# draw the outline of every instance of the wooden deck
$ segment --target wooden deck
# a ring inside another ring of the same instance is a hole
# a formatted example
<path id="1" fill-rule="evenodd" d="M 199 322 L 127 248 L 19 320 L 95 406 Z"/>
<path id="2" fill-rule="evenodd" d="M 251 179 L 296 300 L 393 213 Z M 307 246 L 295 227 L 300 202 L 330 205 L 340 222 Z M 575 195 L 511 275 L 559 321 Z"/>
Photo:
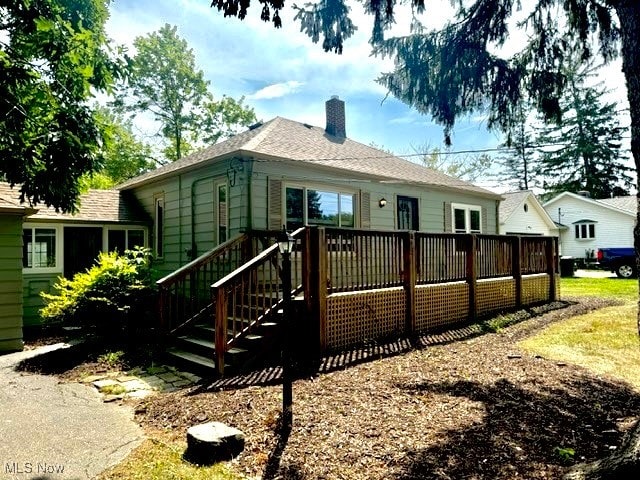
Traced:
<path id="1" fill-rule="evenodd" d="M 292 258 L 292 292 L 281 292 L 281 257 L 274 243 L 275 232 L 251 232 L 227 243 L 158 282 L 161 294 L 160 313 L 162 329 L 175 335 L 194 325 L 208 326 L 214 337 L 207 340 L 214 346 L 207 356 L 219 373 L 223 373 L 231 353 L 246 342 L 246 338 L 259 336 L 265 324 L 276 324 L 284 295 L 292 295 L 299 299 L 296 320 L 296 331 L 312 334 L 299 337 L 309 344 L 301 346 L 319 354 L 386 337 L 415 334 L 474 320 L 481 316 L 557 299 L 557 239 L 553 237 L 529 237 L 463 234 L 433 234 L 409 231 L 400 232 L 306 227 L 294 232 L 297 243 Z"/>

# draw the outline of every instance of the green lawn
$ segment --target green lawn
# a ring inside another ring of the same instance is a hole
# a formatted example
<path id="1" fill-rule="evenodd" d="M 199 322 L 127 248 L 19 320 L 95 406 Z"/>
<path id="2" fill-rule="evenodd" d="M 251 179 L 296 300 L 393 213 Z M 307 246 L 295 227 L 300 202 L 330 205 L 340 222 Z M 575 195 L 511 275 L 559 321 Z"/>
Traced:
<path id="1" fill-rule="evenodd" d="M 526 350 L 554 360 L 580 365 L 598 374 L 607 374 L 623 380 L 640 390 L 640 341 L 637 330 L 637 312 L 638 284 L 637 280 L 578 278 L 562 278 L 561 283 L 561 297 L 593 296 L 618 298 L 625 303 L 620 306 L 608 307 L 552 325 L 533 337 L 521 342 L 521 347 Z"/>
<path id="2" fill-rule="evenodd" d="M 604 278 L 562 278 L 560 284 L 560 292 L 562 297 L 571 296 L 586 296 L 613 297 L 633 301 L 637 301 L 638 295 L 638 280 L 634 279 Z"/>
<path id="3" fill-rule="evenodd" d="M 244 478 L 233 473 L 222 463 L 207 467 L 201 467 L 195 466 L 183 460 L 182 455 L 186 445 L 178 444 L 168 444 L 157 440 L 147 439 L 121 463 L 101 474 L 97 479 L 102 480 L 240 480 Z"/>

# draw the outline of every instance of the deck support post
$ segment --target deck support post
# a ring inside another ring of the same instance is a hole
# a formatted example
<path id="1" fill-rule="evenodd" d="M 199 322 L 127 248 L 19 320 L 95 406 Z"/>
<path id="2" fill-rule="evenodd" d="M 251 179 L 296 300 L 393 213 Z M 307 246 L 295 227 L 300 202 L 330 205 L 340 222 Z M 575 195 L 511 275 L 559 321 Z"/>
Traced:
<path id="1" fill-rule="evenodd" d="M 548 237 L 546 244 L 546 257 L 547 273 L 549 276 L 549 301 L 555 301 L 557 298 L 556 273 L 557 269 L 558 249 L 557 237 Z"/>
<path id="2" fill-rule="evenodd" d="M 475 234 L 469 234 L 467 244 L 466 267 L 467 282 L 469 287 L 469 317 L 471 321 L 475 321 L 477 318 L 477 272 L 476 261 L 477 239 Z"/>
<path id="3" fill-rule="evenodd" d="M 414 335 L 416 327 L 416 296 L 415 287 L 417 282 L 416 255 L 416 236 L 415 231 L 408 231 L 403 237 L 403 281 L 405 290 L 406 306 L 405 331 L 405 335 Z"/>
<path id="4" fill-rule="evenodd" d="M 227 341 L 227 318 L 228 309 L 226 292 L 224 288 L 212 288 L 212 294 L 215 306 L 214 318 L 215 332 L 215 348 L 216 358 L 215 360 L 218 373 L 221 377 L 224 373 L 225 357 Z"/>
<path id="5" fill-rule="evenodd" d="M 305 259 L 307 266 L 302 269 L 306 272 L 304 281 L 305 285 L 305 299 L 309 313 L 318 336 L 316 345 L 318 358 L 327 348 L 327 303 L 328 283 L 327 274 L 328 270 L 327 259 L 327 249 L 325 231 L 324 227 L 308 227 L 307 245 Z"/>
<path id="6" fill-rule="evenodd" d="M 521 253 L 521 238 L 518 236 L 514 236 L 512 242 L 512 273 L 515 283 L 515 306 L 519 309 L 522 305 L 522 276 Z"/>

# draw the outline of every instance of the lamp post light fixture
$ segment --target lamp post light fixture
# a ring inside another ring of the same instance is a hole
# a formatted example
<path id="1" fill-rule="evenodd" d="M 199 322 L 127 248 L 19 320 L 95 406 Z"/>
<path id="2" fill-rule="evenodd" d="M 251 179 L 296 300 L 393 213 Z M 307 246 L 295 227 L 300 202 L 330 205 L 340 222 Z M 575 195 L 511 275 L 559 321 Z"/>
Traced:
<path id="1" fill-rule="evenodd" d="M 292 427 L 292 370 L 291 353 L 292 349 L 291 342 L 291 274 L 291 263 L 290 256 L 296 241 L 286 230 L 283 225 L 283 230 L 277 235 L 276 239 L 279 251 L 282 256 L 282 268 L 281 272 L 283 296 L 282 308 L 283 316 L 282 323 L 283 327 L 282 346 L 282 363 L 283 401 L 282 424 L 282 429 L 289 432 Z"/>

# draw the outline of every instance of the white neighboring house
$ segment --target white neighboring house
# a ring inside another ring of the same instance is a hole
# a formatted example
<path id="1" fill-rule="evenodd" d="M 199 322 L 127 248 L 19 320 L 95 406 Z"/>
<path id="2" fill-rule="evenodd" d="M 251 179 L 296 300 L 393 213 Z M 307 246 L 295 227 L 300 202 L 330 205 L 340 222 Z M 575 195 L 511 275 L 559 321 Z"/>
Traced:
<path id="1" fill-rule="evenodd" d="M 537 199 L 534 193 L 530 189 L 503 194 L 504 200 L 501 201 L 499 208 L 499 233 L 511 235 L 528 235 L 559 236 L 559 231 L 558 227 Z"/>
<path id="2" fill-rule="evenodd" d="M 565 227 L 560 229 L 560 246 L 562 255 L 576 258 L 589 260 L 594 258 L 598 248 L 634 247 L 633 231 L 636 220 L 636 196 L 629 196 L 598 200 L 592 199 L 585 195 L 581 195 L 565 192 L 544 203 L 544 208 L 552 219 Z"/>

